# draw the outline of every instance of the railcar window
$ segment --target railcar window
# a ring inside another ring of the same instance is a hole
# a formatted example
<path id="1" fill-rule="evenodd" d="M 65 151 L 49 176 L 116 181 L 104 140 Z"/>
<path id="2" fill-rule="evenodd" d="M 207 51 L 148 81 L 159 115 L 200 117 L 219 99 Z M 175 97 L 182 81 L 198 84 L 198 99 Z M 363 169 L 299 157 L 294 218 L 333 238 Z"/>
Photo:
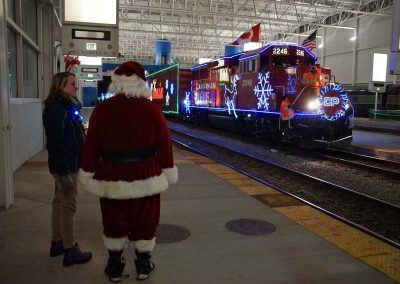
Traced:
<path id="1" fill-rule="evenodd" d="M 204 79 L 208 78 L 208 70 L 207 68 L 203 68 L 199 70 L 200 72 L 199 76 L 200 78 L 198 79 Z"/>

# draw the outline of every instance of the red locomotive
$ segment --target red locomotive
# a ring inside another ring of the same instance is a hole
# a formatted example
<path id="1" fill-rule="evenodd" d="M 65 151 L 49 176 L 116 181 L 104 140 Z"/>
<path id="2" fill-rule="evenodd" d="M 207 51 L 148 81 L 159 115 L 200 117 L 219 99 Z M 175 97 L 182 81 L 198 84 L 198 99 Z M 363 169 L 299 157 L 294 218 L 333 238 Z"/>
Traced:
<path id="1" fill-rule="evenodd" d="M 229 128 L 244 134 L 267 136 L 271 139 L 297 143 L 303 148 L 326 147 L 336 144 L 351 145 L 354 113 L 347 95 L 341 86 L 332 82 L 331 69 L 315 65 L 316 57 L 302 46 L 291 44 L 270 44 L 257 50 L 238 53 L 191 68 L 191 85 L 190 90 L 181 90 L 177 95 L 177 110 L 183 118 L 192 120 L 197 124 L 209 124 L 218 128 Z M 287 112 L 281 111 L 282 101 L 284 97 L 288 99 L 289 104 L 294 116 L 289 118 L 281 116 Z M 161 76 L 154 73 L 148 76 L 148 82 L 152 82 L 155 76 Z M 166 108 L 165 101 L 157 101 Z M 177 80 L 183 81 L 178 75 Z M 185 80 L 187 86 L 189 80 Z"/>

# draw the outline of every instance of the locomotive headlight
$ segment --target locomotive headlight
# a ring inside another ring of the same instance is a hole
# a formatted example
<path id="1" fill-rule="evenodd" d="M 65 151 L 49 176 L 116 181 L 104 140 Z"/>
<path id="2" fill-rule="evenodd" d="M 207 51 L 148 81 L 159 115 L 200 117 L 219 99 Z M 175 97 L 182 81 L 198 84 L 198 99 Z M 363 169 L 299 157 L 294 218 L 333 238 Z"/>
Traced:
<path id="1" fill-rule="evenodd" d="M 320 108 L 320 101 L 318 97 L 317 99 L 316 99 L 309 101 L 308 106 L 307 106 L 309 110 L 316 110 Z"/>

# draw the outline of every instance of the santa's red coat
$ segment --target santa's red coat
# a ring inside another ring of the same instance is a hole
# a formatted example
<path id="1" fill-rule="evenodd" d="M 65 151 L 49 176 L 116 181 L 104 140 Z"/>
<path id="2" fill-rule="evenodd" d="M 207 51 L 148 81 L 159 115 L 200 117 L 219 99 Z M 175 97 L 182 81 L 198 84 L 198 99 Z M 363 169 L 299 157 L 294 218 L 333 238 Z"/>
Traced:
<path id="1" fill-rule="evenodd" d="M 84 151 L 82 168 L 80 174 L 81 182 L 86 190 L 98 196 L 113 199 L 126 199 L 137 198 L 154 195 L 166 190 L 170 184 L 176 183 L 178 176 L 178 172 L 173 160 L 172 146 L 166 121 L 160 107 L 146 98 L 126 97 L 123 93 L 98 104 L 91 115 Z M 135 162 L 109 162 L 100 160 L 102 151 L 116 151 L 150 149 L 152 145 L 156 147 L 157 154 L 156 158 Z"/>

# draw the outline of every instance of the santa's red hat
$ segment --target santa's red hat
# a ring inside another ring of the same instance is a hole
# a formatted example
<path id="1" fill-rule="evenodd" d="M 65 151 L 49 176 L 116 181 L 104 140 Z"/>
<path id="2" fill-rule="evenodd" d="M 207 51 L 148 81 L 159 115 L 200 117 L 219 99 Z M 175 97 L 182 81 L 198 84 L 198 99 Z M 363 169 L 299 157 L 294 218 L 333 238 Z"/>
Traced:
<path id="1" fill-rule="evenodd" d="M 150 97 L 151 92 L 146 86 L 145 70 L 142 65 L 137 62 L 133 61 L 129 61 L 120 65 L 115 69 L 111 78 L 112 82 L 109 88 L 109 92 L 117 94 L 124 94 L 128 97 Z"/>

